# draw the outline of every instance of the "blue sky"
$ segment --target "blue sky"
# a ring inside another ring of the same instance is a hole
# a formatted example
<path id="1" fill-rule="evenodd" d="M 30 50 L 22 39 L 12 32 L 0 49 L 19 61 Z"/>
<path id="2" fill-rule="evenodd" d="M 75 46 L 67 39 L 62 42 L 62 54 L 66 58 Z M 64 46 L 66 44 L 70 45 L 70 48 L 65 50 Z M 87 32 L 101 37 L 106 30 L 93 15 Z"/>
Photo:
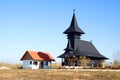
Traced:
<path id="1" fill-rule="evenodd" d="M 91 39 L 93 43 L 100 53 L 104 55 L 109 58 L 111 62 L 112 60 L 114 52 L 115 54 L 119 49 L 120 51 L 120 36 L 119 38 L 120 32 L 120 0 L 58 0 L 8 0 L 0 0 L 0 62 L 19 63 L 21 62 L 20 59 L 25 52 L 26 50 L 45 51 L 50 52 L 52 56 L 56 59 L 57 62 L 60 62 L 61 59 L 59 59 L 56 57 L 64 52 L 63 50 L 66 46 L 67 42 L 67 38 L 65 34 L 62 33 L 69 27 L 73 13 L 73 9 L 77 10 L 75 11 L 76 15 L 79 26 L 86 34 L 85 33 L 82 37 L 81 36 L 82 40 L 91 41 Z"/>

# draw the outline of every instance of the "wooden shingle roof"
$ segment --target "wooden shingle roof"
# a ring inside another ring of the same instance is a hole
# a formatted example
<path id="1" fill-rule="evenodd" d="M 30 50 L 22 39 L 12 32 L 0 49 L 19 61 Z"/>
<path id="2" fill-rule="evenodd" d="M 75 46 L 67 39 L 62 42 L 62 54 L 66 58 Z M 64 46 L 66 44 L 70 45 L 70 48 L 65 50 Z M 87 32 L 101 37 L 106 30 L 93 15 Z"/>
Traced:
<path id="1" fill-rule="evenodd" d="M 64 31 L 64 34 L 77 33 L 81 34 L 85 34 L 83 30 L 80 29 L 77 23 L 76 17 L 74 12 L 71 23 L 68 29 Z"/>
<path id="2" fill-rule="evenodd" d="M 91 57 L 95 58 L 102 59 L 109 59 L 107 58 L 101 54 L 99 52 L 94 46 L 91 42 L 80 40 L 79 39 L 77 43 L 79 44 L 76 45 L 76 49 L 73 51 L 69 51 L 71 52 L 68 51 L 64 51 L 66 52 L 57 57 L 62 58 L 63 58 L 67 56 L 69 57 L 78 56 L 85 56 L 93 58 Z"/>

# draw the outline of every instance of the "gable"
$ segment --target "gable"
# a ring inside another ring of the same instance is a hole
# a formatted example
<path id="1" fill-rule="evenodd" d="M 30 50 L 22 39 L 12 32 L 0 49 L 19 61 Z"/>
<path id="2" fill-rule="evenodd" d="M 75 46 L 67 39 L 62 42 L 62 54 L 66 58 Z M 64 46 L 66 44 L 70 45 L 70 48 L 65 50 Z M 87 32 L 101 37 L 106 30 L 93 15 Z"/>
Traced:
<path id="1" fill-rule="evenodd" d="M 23 60 L 33 60 L 33 59 L 30 54 L 26 51 L 22 58 L 20 59 Z"/>

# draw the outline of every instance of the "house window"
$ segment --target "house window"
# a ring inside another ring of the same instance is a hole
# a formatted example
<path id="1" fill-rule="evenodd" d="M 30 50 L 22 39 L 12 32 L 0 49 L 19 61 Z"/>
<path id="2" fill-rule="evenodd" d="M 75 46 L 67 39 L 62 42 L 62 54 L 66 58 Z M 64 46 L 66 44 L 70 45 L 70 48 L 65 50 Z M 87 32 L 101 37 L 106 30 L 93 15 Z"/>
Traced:
<path id="1" fill-rule="evenodd" d="M 48 66 L 48 62 L 46 62 L 46 66 Z"/>
<path id="2" fill-rule="evenodd" d="M 30 61 L 30 65 L 32 65 L 32 61 Z"/>
<path id="3" fill-rule="evenodd" d="M 36 65 L 39 63 L 36 61 L 35 60 L 33 64 Z"/>

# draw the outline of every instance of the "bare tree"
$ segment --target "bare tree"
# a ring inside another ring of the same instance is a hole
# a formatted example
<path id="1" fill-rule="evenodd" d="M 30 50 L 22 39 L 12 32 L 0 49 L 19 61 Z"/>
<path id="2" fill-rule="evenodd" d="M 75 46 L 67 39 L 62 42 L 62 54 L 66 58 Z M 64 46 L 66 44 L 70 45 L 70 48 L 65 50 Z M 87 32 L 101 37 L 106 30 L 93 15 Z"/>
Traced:
<path id="1" fill-rule="evenodd" d="M 114 58 L 113 65 L 116 66 L 120 66 L 120 50 L 119 50 L 114 54 L 113 55 L 113 60 Z"/>

